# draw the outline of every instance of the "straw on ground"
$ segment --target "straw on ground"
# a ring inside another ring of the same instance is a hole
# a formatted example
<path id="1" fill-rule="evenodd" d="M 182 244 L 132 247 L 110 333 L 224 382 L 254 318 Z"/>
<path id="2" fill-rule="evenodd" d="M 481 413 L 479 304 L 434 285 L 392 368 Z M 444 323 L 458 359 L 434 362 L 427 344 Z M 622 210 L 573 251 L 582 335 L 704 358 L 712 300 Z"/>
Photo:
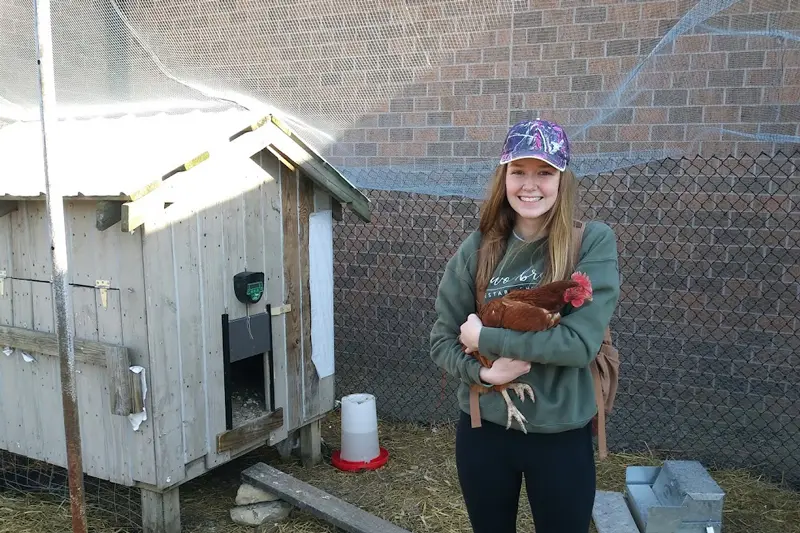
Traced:
<path id="1" fill-rule="evenodd" d="M 438 533 L 471 533 L 460 494 L 454 460 L 454 428 L 447 425 L 427 427 L 411 424 L 380 423 L 380 442 L 391 454 L 389 463 L 380 470 L 356 474 L 341 472 L 330 465 L 330 452 L 339 446 L 339 417 L 333 412 L 323 423 L 326 455 L 324 463 L 309 469 L 303 468 L 296 459 L 281 460 L 274 451 L 266 448 L 248 455 L 184 485 L 181 490 L 183 531 L 190 533 L 252 533 L 253 529 L 233 524 L 229 515 L 240 480 L 240 471 L 257 462 L 263 461 L 413 532 Z M 726 492 L 723 528 L 727 533 L 800 533 L 800 494 L 767 482 L 745 471 L 711 470 L 711 474 Z M 39 533 L 43 531 L 69 531 L 69 507 L 65 499 L 0 491 L 0 533 Z M 608 460 L 598 463 L 598 489 L 622 491 L 626 465 L 659 465 L 662 459 L 652 454 L 612 454 Z M 301 512 L 295 512 L 290 519 L 277 528 L 279 533 L 335 533 L 335 528 Z M 114 510 L 89 508 L 90 530 L 100 533 L 120 533 L 129 531 L 104 518 L 115 514 Z M 534 531 L 524 493 L 520 508 L 519 531 Z"/>

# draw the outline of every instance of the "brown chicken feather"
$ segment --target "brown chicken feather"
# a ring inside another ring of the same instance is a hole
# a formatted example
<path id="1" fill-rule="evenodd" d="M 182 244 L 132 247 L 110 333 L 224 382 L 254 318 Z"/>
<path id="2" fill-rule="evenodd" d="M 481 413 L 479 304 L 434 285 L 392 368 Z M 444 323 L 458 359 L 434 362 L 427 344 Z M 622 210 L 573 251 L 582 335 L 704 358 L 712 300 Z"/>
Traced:
<path id="1" fill-rule="evenodd" d="M 565 306 L 564 294 L 571 288 L 579 287 L 579 283 L 573 280 L 564 280 L 549 283 L 545 285 L 527 289 L 518 289 L 510 292 L 499 300 L 506 300 L 524 302 L 546 310 L 553 313 L 558 312 Z"/>

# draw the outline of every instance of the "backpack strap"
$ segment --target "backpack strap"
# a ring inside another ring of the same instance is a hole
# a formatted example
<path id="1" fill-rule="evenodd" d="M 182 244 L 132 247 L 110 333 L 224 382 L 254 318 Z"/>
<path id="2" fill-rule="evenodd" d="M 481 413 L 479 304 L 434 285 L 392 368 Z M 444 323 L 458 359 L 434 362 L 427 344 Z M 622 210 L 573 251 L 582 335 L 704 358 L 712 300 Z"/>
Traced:
<path id="1" fill-rule="evenodd" d="M 605 419 L 605 403 L 603 397 L 601 381 L 597 364 L 593 361 L 590 365 L 590 370 L 592 374 L 594 385 L 595 398 L 598 411 L 596 416 L 597 422 L 598 454 L 601 460 L 605 459 L 608 454 L 606 438 Z"/>
<path id="2" fill-rule="evenodd" d="M 481 385 L 471 384 L 469 388 L 469 405 L 471 424 L 472 429 L 482 427 L 482 423 L 480 415 L 480 392 Z M 483 299 L 485 299 L 476 286 L 476 296 L 475 300 L 476 306 L 476 313 L 480 314 Z M 478 264 L 480 264 L 482 246 L 479 244 L 477 255 L 478 257 Z"/>
<path id="3" fill-rule="evenodd" d="M 575 247 L 573 253 L 573 267 L 577 266 L 580 259 L 580 255 L 582 239 L 585 228 L 585 223 L 579 220 L 574 220 L 573 230 Z"/>
<path id="4" fill-rule="evenodd" d="M 480 416 L 480 406 L 479 402 L 480 396 L 479 386 L 472 384 L 469 389 L 469 404 L 471 424 L 472 429 L 482 427 L 482 424 Z"/>
<path id="5" fill-rule="evenodd" d="M 598 450 L 598 455 L 601 460 L 606 458 L 608 453 L 607 449 L 605 419 L 605 402 L 603 395 L 601 378 L 595 358 L 589 365 L 593 380 L 595 397 L 598 412 L 596 416 L 597 426 Z M 585 228 L 585 223 L 576 219 L 574 223 L 574 238 L 575 246 L 573 258 L 574 267 L 579 263 L 582 239 Z M 606 328 L 604 335 L 604 343 L 612 344 L 610 329 Z"/>

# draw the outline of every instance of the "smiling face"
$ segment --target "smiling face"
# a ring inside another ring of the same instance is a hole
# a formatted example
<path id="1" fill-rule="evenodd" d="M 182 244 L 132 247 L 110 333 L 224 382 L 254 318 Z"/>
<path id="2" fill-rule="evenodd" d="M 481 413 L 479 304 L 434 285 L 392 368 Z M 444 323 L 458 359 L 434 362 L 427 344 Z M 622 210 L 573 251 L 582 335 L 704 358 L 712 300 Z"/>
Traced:
<path id="1" fill-rule="evenodd" d="M 549 212 L 557 202 L 561 172 L 546 162 L 532 158 L 524 158 L 515 160 L 509 163 L 506 172 L 506 196 L 510 205 L 517 214 L 517 225 L 530 230 L 525 233 L 535 233 L 541 224 L 542 216 Z"/>

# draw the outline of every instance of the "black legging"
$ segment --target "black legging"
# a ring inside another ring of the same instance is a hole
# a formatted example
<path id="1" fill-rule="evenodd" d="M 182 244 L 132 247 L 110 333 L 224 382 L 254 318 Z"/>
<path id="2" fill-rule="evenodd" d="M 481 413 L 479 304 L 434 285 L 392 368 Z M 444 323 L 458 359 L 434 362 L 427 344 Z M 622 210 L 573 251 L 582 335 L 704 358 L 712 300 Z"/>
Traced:
<path id="1" fill-rule="evenodd" d="M 456 435 L 456 459 L 460 485 L 474 533 L 515 533 L 519 498 L 523 474 L 534 521 L 536 533 L 588 533 L 596 486 L 596 474 L 590 423 L 584 428 L 552 434 L 523 433 L 513 428 L 509 429 L 483 420 L 481 428 L 471 428 L 469 416 L 462 411 Z"/>

